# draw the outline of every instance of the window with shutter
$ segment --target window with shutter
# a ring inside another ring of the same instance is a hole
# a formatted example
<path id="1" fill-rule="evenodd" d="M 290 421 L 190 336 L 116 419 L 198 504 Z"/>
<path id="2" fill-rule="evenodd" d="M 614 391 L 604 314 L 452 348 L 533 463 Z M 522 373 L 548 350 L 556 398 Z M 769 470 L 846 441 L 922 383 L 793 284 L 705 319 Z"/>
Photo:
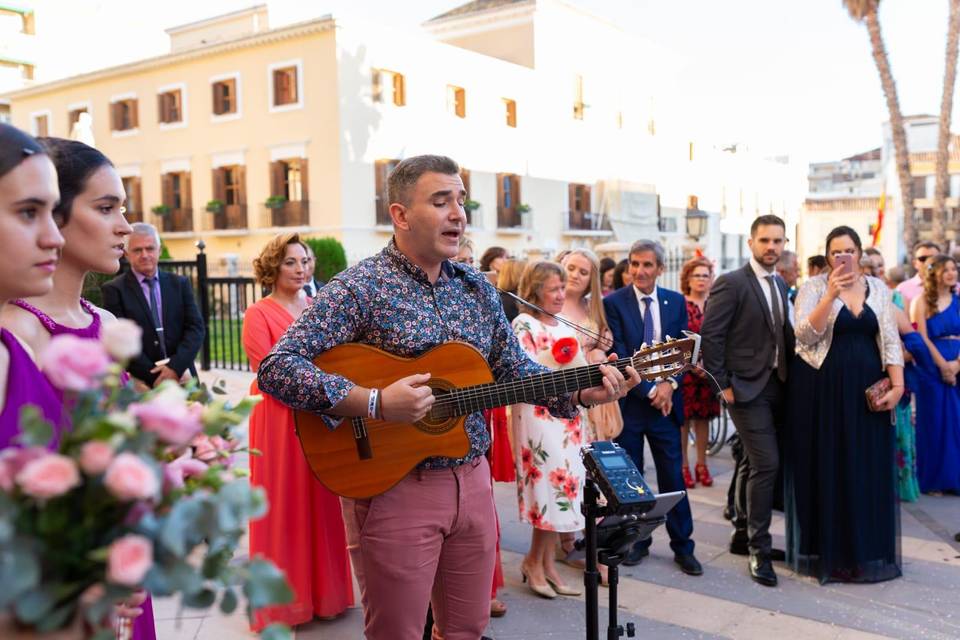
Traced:
<path id="1" fill-rule="evenodd" d="M 74 125 L 79 121 L 80 115 L 84 113 L 88 113 L 88 109 L 85 107 L 81 107 L 79 108 L 73 109 L 68 112 L 68 128 L 70 132 L 72 132 Z"/>
<path id="2" fill-rule="evenodd" d="M 281 106 L 290 104 L 294 104 L 298 102 L 297 71 L 297 66 L 292 66 L 273 70 L 274 88 L 274 106 Z"/>
<path id="3" fill-rule="evenodd" d="M 180 89 L 176 89 L 158 94 L 158 110 L 159 122 L 165 124 L 178 123 L 183 121 L 182 97 L 182 93 Z"/>
<path id="4" fill-rule="evenodd" d="M 39 137 L 48 136 L 50 135 L 49 126 L 49 115 L 39 115 L 34 117 L 34 125 L 35 135 Z"/>
<path id="5" fill-rule="evenodd" d="M 575 78 L 574 88 L 575 92 L 573 110 L 573 115 L 574 119 L 583 120 L 585 107 L 584 98 L 583 76 L 578 74 Z"/>
<path id="6" fill-rule="evenodd" d="M 505 108 L 506 124 L 509 127 L 515 128 L 517 125 L 517 108 L 516 101 L 508 98 L 503 98 Z"/>
<path id="7" fill-rule="evenodd" d="M 393 104 L 396 106 L 406 106 L 405 89 L 405 79 L 403 75 L 398 73 L 393 73 L 392 81 L 393 87 Z"/>
<path id="8" fill-rule="evenodd" d="M 137 128 L 138 124 L 138 118 L 137 111 L 138 101 L 134 98 L 115 101 L 111 106 L 111 118 L 112 130 L 117 131 L 127 131 Z"/>
<path id="9" fill-rule="evenodd" d="M 447 109 L 450 114 L 460 118 L 465 118 L 466 109 L 465 98 L 465 91 L 462 87 L 458 87 L 453 85 L 447 85 Z"/>
<path id="10" fill-rule="evenodd" d="M 388 176 L 400 161 L 395 159 L 382 159 L 375 162 L 375 200 L 376 224 L 381 225 L 388 225 L 392 224 L 389 212 Z"/>
<path id="11" fill-rule="evenodd" d="M 215 82 L 212 84 L 213 97 L 213 113 L 216 115 L 232 114 L 237 112 L 237 83 L 236 79 L 227 79 Z"/>
<path id="12" fill-rule="evenodd" d="M 508 228 L 520 226 L 520 217 L 515 207 L 520 203 L 520 190 L 519 177 L 514 174 L 501 173 L 497 175 L 498 226 Z"/>

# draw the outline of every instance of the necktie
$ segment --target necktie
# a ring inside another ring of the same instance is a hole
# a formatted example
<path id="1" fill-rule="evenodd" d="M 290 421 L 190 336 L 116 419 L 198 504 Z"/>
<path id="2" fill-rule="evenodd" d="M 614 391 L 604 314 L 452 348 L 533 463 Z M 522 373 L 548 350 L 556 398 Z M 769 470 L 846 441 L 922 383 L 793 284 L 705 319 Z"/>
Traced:
<path id="1" fill-rule="evenodd" d="M 312 298 L 314 295 L 312 288 L 312 284 L 310 283 L 306 283 L 303 288 L 307 295 L 307 296 Z"/>
<path id="2" fill-rule="evenodd" d="M 162 354 L 166 359 L 166 350 L 162 322 L 159 313 L 159 309 L 157 289 L 157 277 L 151 277 L 145 278 L 145 282 L 147 282 L 150 295 L 149 301 L 152 318 L 158 337 Z"/>
<path id="3" fill-rule="evenodd" d="M 643 340 L 648 346 L 653 344 L 654 339 L 654 323 L 652 311 L 652 297 L 648 296 L 644 296 L 642 300 L 645 304 L 643 314 Z"/>
<path id="4" fill-rule="evenodd" d="M 785 382 L 787 374 L 787 362 L 784 333 L 784 321 L 780 306 L 781 298 L 773 275 L 767 275 L 765 279 L 770 290 L 777 350 L 776 359 L 777 374 L 781 382 Z"/>

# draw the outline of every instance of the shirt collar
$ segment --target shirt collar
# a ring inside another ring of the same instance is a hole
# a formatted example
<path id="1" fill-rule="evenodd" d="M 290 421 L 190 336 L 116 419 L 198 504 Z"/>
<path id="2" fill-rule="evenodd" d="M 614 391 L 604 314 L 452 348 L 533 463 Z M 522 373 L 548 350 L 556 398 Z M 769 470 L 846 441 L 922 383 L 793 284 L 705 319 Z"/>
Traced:
<path id="1" fill-rule="evenodd" d="M 433 285 L 426 273 L 422 268 L 415 264 L 404 254 L 400 251 L 394 237 L 390 241 L 381 253 L 399 269 L 424 284 Z M 444 283 L 455 277 L 465 277 L 468 268 L 464 265 L 449 260 L 445 260 L 441 263 L 440 274 L 437 284 Z"/>
<path id="2" fill-rule="evenodd" d="M 771 275 L 776 275 L 775 269 L 772 271 L 767 271 L 755 258 L 751 256 L 750 261 L 751 268 L 758 278 L 762 280 Z"/>
<path id="3" fill-rule="evenodd" d="M 642 292 L 638 287 L 634 286 L 634 290 L 637 297 L 638 301 L 642 301 L 644 297 L 650 297 L 653 303 L 658 303 L 658 289 L 659 287 L 655 285 L 653 291 L 649 294 Z"/>
<path id="4" fill-rule="evenodd" d="M 131 270 L 141 285 L 145 283 L 143 282 L 149 277 L 131 268 Z M 152 277 L 158 278 L 158 273 Z"/>

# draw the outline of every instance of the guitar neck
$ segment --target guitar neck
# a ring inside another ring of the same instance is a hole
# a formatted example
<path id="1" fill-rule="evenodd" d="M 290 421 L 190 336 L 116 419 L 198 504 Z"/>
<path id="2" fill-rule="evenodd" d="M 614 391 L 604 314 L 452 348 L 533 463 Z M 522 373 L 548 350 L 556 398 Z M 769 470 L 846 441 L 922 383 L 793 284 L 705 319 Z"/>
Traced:
<path id="1" fill-rule="evenodd" d="M 491 383 L 456 389 L 439 395 L 433 413 L 448 417 L 468 415 L 477 411 L 520 403 L 532 404 L 537 401 L 601 384 L 603 376 L 599 369 L 600 364 L 595 364 L 573 368 L 552 371 L 508 382 L 498 383 Z M 617 368 L 626 376 L 626 367 L 632 362 L 629 357 L 614 362 L 606 363 Z"/>

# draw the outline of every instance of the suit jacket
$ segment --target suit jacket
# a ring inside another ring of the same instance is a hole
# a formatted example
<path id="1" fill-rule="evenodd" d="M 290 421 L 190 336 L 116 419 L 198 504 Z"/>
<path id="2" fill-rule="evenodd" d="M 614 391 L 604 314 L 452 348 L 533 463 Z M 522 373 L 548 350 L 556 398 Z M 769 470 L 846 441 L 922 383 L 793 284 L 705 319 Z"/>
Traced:
<path id="1" fill-rule="evenodd" d="M 166 354 L 170 359 L 169 365 L 180 377 L 187 370 L 197 377 L 194 361 L 203 343 L 205 332 L 204 323 L 195 301 L 192 286 L 185 277 L 161 270 L 158 273 Z M 157 376 L 149 371 L 155 367 L 155 362 L 164 358 L 158 335 L 153 323 L 149 304 L 133 271 L 128 271 L 102 285 L 104 307 L 119 318 L 127 318 L 137 323 L 143 330 L 141 354 L 128 364 L 127 370 L 135 377 L 151 386 Z"/>
<path id="2" fill-rule="evenodd" d="M 312 289 L 312 293 L 309 297 L 316 297 L 317 293 L 325 284 L 325 282 L 317 280 L 316 278 L 312 278 L 309 282 L 305 283 L 305 290 L 308 285 Z M 310 294 L 310 292 L 307 293 Z"/>
<path id="3" fill-rule="evenodd" d="M 614 343 L 611 351 L 622 357 L 632 356 L 641 346 L 644 334 L 643 320 L 635 287 L 626 285 L 603 298 L 605 314 L 612 333 Z M 682 337 L 682 332 L 689 326 L 684 296 L 677 292 L 657 287 L 657 296 L 660 314 L 661 336 Z M 653 407 L 647 394 L 655 383 L 644 381 L 635 387 L 620 401 L 621 409 L 625 422 L 641 420 L 647 422 L 663 417 L 658 410 Z M 673 393 L 673 407 L 671 416 L 678 425 L 683 423 L 682 395 L 679 389 Z"/>
<path id="4" fill-rule="evenodd" d="M 748 402 L 756 398 L 766 385 L 772 371 L 771 367 L 775 357 L 776 339 L 772 317 L 761 286 L 749 262 L 744 267 L 722 275 L 714 282 L 707 300 L 701 330 L 701 349 L 704 366 L 717 380 L 722 389 L 732 387 L 736 402 Z M 786 283 L 777 275 L 775 279 L 782 302 L 785 316 L 784 337 L 787 361 L 791 359 L 795 349 L 795 335 L 789 319 Z"/>

